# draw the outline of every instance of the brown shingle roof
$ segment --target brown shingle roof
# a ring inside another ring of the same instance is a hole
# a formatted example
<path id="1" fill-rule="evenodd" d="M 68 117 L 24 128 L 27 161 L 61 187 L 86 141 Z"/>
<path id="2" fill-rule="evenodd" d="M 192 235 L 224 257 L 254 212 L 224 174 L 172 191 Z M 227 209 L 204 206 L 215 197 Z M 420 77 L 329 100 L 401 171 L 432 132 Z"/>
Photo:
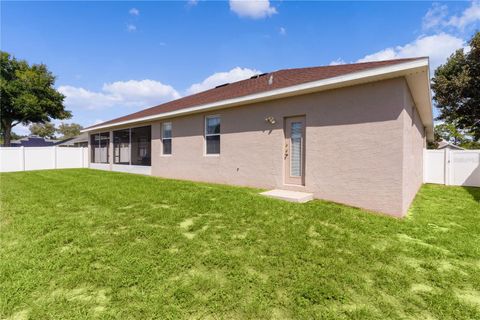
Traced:
<path id="1" fill-rule="evenodd" d="M 292 86 L 305 83 L 331 78 L 369 69 L 387 66 L 419 59 L 422 58 L 409 58 L 405 59 L 401 59 L 340 65 L 287 69 L 275 71 L 256 78 L 243 80 L 188 96 L 152 107 L 89 127 L 88 129 L 120 122 L 137 119 L 196 106 L 249 95 Z M 268 82 L 271 75 L 273 79 L 271 86 Z"/>

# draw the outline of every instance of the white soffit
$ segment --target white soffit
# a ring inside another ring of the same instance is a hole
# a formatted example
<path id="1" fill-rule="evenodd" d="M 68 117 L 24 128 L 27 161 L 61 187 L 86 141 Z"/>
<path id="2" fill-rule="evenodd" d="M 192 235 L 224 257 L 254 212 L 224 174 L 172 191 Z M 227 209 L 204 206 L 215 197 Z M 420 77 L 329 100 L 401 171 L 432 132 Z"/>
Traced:
<path id="1" fill-rule="evenodd" d="M 258 102 L 327 90 L 399 77 L 404 76 L 408 79 L 410 75 L 409 85 L 415 102 L 419 110 L 420 116 L 424 125 L 427 129 L 427 138 L 433 140 L 433 123 L 428 70 L 429 66 L 428 58 L 424 58 L 388 66 L 375 68 L 330 78 L 263 92 L 235 98 L 223 100 L 201 105 L 185 108 L 178 110 L 140 118 L 102 125 L 82 130 L 82 132 L 96 131 L 107 128 L 112 128 L 131 124 L 151 121 L 161 119 L 226 108 Z M 416 77 L 412 75 L 424 73 L 424 76 Z M 430 137 L 430 123 L 431 124 L 431 139 Z"/>

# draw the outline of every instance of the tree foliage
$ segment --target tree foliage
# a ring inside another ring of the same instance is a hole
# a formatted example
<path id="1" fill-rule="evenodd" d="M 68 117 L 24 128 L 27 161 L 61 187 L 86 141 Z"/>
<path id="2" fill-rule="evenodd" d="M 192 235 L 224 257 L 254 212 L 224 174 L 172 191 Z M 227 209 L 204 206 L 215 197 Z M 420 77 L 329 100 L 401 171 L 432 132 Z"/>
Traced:
<path id="1" fill-rule="evenodd" d="M 0 102 L 1 130 L 3 134 L 5 145 L 10 145 L 11 135 L 11 131 L 13 127 L 19 124 L 28 125 L 32 123 L 43 123 L 48 122 L 52 119 L 67 119 L 71 117 L 71 112 L 66 110 L 63 104 L 64 96 L 54 88 L 55 77 L 51 73 L 44 64 L 34 64 L 30 65 L 24 60 L 17 60 L 6 52 L 0 51 L 0 93 L 1 97 Z"/>
<path id="2" fill-rule="evenodd" d="M 439 110 L 440 114 L 437 119 L 445 121 L 445 123 L 454 125 L 457 129 L 474 138 L 474 142 L 480 140 L 480 32 L 476 32 L 470 41 L 470 49 L 467 53 L 464 49 L 459 49 L 449 58 L 445 64 L 440 66 L 435 72 L 432 84 L 436 106 Z"/>
<path id="3" fill-rule="evenodd" d="M 29 126 L 29 129 L 32 135 L 36 135 L 41 137 L 53 139 L 55 136 L 56 129 L 54 125 L 50 122 L 47 122 L 43 123 L 36 123 Z"/>
<path id="4" fill-rule="evenodd" d="M 457 128 L 454 124 L 448 123 L 444 123 L 439 125 L 435 126 L 434 131 L 435 134 L 439 139 L 444 140 L 451 143 L 456 145 L 460 145 L 468 141 L 467 137 L 460 131 Z"/>
<path id="5" fill-rule="evenodd" d="M 461 130 L 453 123 L 443 123 L 435 126 L 434 131 L 434 141 L 428 144 L 428 149 L 436 149 L 442 140 L 467 149 L 480 149 L 480 142 L 476 141 L 472 137 Z"/>
<path id="6" fill-rule="evenodd" d="M 79 135 L 81 130 L 84 128 L 79 124 L 73 123 L 69 124 L 61 123 L 58 127 L 56 131 L 60 134 L 61 134 L 61 138 L 64 139 L 72 138 Z"/>

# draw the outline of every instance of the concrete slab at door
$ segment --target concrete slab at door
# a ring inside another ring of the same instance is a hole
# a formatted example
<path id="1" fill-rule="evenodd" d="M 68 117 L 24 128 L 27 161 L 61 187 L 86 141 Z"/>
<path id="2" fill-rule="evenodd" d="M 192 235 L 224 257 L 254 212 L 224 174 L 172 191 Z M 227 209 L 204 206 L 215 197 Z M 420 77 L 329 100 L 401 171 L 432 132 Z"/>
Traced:
<path id="1" fill-rule="evenodd" d="M 313 200 L 313 194 L 311 193 L 300 192 L 285 190 L 276 189 L 272 190 L 260 193 L 261 195 L 287 201 L 300 203 L 304 203 Z"/>

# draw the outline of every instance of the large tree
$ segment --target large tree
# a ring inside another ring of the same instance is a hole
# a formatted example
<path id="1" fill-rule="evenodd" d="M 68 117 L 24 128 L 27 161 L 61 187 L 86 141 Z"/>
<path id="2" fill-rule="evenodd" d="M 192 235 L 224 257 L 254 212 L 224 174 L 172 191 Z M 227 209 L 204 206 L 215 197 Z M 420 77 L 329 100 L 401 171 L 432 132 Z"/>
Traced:
<path id="1" fill-rule="evenodd" d="M 436 105 L 440 112 L 437 120 L 442 120 L 446 123 L 455 125 L 457 129 L 461 130 L 467 134 L 472 136 L 476 141 L 480 140 L 480 32 L 476 32 L 469 43 L 469 50 L 459 49 L 448 59 L 446 63 L 436 69 L 432 84 L 432 88 Z"/>
<path id="2" fill-rule="evenodd" d="M 64 139 L 72 138 L 79 135 L 81 130 L 84 128 L 79 124 L 75 123 L 68 124 L 62 123 L 58 126 L 58 127 L 56 131 L 62 135 L 61 138 Z"/>
<path id="3" fill-rule="evenodd" d="M 63 104 L 64 96 L 54 88 L 55 77 L 51 73 L 44 64 L 34 64 L 30 65 L 24 60 L 17 60 L 6 52 L 0 51 L 0 106 L 0 123 L 5 145 L 9 146 L 11 138 L 11 131 L 13 127 L 19 124 L 28 125 L 32 123 L 44 123 L 54 119 L 67 119 L 71 117 L 71 112 L 66 110 Z"/>
<path id="4" fill-rule="evenodd" d="M 29 129 L 32 135 L 35 135 L 46 138 L 55 138 L 55 134 L 56 130 L 55 125 L 50 122 L 46 122 L 44 123 L 35 123 L 31 125 L 30 125 Z"/>

